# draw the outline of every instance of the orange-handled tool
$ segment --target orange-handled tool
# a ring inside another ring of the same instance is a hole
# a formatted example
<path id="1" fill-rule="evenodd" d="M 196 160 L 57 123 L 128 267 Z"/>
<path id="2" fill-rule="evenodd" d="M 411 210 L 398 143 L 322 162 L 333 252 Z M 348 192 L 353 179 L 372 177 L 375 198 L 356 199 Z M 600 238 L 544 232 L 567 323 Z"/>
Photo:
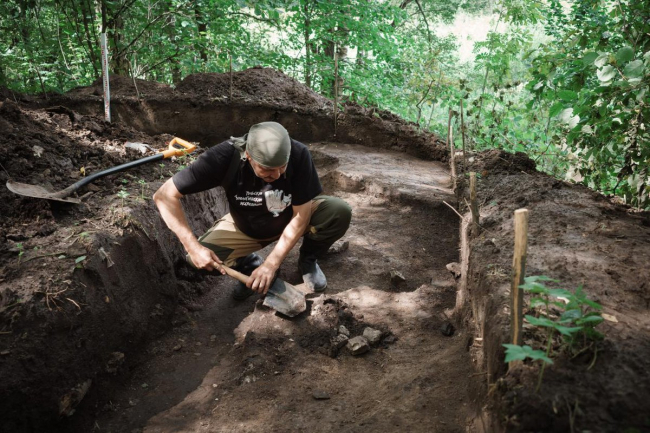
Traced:
<path id="1" fill-rule="evenodd" d="M 141 165 L 175 156 L 179 157 L 190 154 L 195 151 L 197 146 L 175 136 L 170 142 L 168 148 L 156 154 L 98 172 L 84 178 L 63 190 L 55 192 L 48 191 L 41 186 L 9 181 L 6 184 L 7 188 L 14 193 L 25 196 L 73 203 L 80 203 L 80 199 L 70 198 L 69 196 L 80 188 L 90 183 L 99 178 L 126 170 Z"/>
<path id="2" fill-rule="evenodd" d="M 175 136 L 170 142 L 168 148 L 162 152 L 164 160 L 165 159 L 175 156 L 180 157 L 191 153 L 195 151 L 197 145 L 195 145 Z"/>

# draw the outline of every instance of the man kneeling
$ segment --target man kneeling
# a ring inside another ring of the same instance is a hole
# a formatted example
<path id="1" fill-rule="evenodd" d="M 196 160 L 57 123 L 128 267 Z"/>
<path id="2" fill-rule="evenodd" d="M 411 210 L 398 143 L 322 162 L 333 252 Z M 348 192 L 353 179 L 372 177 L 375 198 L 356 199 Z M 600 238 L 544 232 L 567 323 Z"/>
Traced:
<path id="1" fill-rule="evenodd" d="M 304 237 L 299 256 L 299 267 L 308 288 L 317 292 L 323 292 L 327 285 L 326 278 L 316 261 L 325 254 L 331 245 L 345 234 L 351 221 L 351 208 L 346 202 L 338 198 L 322 195 L 322 188 L 310 154 L 305 145 L 291 138 L 283 126 L 274 122 L 264 122 L 252 126 L 246 136 L 223 142 L 209 149 L 194 162 L 165 182 L 154 195 L 154 200 L 167 226 L 174 232 L 185 248 L 188 262 L 198 269 L 224 272 L 220 264 L 230 266 L 251 277 L 247 285 L 239 284 L 233 294 L 234 299 L 243 300 L 255 293 L 265 294 L 275 281 L 280 265 L 300 238 Z M 226 193 L 230 211 L 198 239 L 192 233 L 179 200 L 185 195 L 204 191 L 221 185 Z M 265 261 L 255 252 L 276 241 L 276 245 Z"/>

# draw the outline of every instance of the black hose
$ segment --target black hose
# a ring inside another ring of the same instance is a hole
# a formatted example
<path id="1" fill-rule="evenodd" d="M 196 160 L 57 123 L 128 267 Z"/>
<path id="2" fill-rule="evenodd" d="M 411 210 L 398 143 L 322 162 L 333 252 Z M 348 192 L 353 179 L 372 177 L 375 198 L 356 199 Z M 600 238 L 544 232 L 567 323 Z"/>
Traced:
<path id="1" fill-rule="evenodd" d="M 156 153 L 158 154 L 136 160 L 98 172 L 86 177 L 70 186 L 52 195 L 53 198 L 65 198 L 82 187 L 102 177 L 152 162 L 164 159 L 164 153 Z"/>

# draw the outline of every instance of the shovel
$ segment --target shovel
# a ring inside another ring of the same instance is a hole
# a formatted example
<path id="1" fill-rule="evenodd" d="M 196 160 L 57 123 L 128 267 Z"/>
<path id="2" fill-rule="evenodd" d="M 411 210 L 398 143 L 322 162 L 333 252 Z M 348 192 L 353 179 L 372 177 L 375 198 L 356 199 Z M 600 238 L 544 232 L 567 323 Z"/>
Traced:
<path id="1" fill-rule="evenodd" d="M 6 186 L 13 193 L 29 197 L 44 199 L 77 204 L 81 203 L 81 199 L 71 198 L 69 196 L 80 188 L 102 177 L 129 169 L 134 167 L 175 156 L 179 157 L 193 152 L 196 148 L 196 146 L 182 139 L 175 137 L 170 142 L 168 148 L 154 155 L 133 161 L 95 173 L 85 178 L 62 190 L 54 192 L 49 191 L 41 186 L 15 182 L 7 181 Z"/>
<path id="2" fill-rule="evenodd" d="M 276 281 L 268 291 L 264 300 L 263 305 L 267 306 L 288 317 L 293 317 L 305 311 L 306 309 L 306 299 L 304 294 L 295 287 L 277 278 Z M 225 265 L 221 265 L 227 274 L 232 277 L 245 284 L 247 283 L 250 277 L 239 272 Z"/>

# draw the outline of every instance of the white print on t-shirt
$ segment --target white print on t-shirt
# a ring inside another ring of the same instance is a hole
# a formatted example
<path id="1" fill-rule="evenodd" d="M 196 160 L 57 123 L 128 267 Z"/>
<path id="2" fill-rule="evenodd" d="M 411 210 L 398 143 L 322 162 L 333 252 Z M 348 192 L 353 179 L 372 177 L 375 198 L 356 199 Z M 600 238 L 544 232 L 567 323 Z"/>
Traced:
<path id="1" fill-rule="evenodd" d="M 265 197 L 268 210 L 272 213 L 274 217 L 278 217 L 282 211 L 283 211 L 291 204 L 292 198 L 292 194 L 284 195 L 284 191 L 280 190 L 273 190 L 264 192 Z"/>
<path id="2" fill-rule="evenodd" d="M 245 196 L 235 195 L 235 199 L 240 206 L 256 207 L 262 205 L 263 198 L 261 196 L 263 192 L 257 191 L 253 192 L 247 191 Z"/>

